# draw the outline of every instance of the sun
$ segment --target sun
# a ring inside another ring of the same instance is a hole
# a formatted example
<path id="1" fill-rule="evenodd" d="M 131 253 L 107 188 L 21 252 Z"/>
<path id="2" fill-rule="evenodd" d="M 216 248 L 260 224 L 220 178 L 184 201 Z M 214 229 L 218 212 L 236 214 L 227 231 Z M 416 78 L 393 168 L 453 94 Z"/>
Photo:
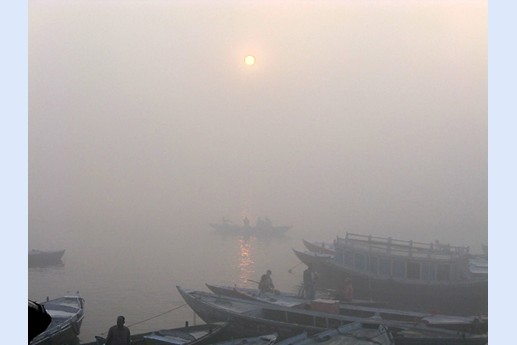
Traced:
<path id="1" fill-rule="evenodd" d="M 251 66 L 255 64 L 256 60 L 255 56 L 249 55 L 244 58 L 244 60 L 245 64 L 249 66 Z"/>

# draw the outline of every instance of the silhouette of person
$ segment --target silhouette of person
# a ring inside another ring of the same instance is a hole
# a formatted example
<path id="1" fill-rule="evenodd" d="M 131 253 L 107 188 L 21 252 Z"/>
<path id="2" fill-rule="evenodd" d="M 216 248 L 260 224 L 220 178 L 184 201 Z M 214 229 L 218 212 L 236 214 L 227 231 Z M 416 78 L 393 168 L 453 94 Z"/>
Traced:
<path id="1" fill-rule="evenodd" d="M 130 345 L 130 331 L 128 327 L 124 326 L 125 320 L 125 316 L 117 316 L 117 324 L 113 326 L 109 329 L 105 344 L 106 345 Z"/>
<path id="2" fill-rule="evenodd" d="M 318 276 L 316 272 L 313 269 L 312 265 L 309 265 L 305 271 L 303 273 L 304 293 L 304 297 L 311 300 L 315 298 L 315 294 L 316 290 L 315 287 Z"/>
<path id="3" fill-rule="evenodd" d="M 266 274 L 263 274 L 260 280 L 259 285 L 259 289 L 261 293 L 270 292 L 274 292 L 274 285 L 271 276 L 272 273 L 271 270 L 267 270 Z"/>
<path id="4" fill-rule="evenodd" d="M 246 216 L 243 220 L 244 226 L 248 227 L 250 224 L 250 222 L 248 218 Z"/>

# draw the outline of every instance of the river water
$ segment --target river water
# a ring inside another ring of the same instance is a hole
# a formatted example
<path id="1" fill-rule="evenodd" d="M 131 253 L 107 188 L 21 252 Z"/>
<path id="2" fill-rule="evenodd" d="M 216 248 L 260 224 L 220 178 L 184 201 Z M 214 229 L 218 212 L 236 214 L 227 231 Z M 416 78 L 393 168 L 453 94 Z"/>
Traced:
<path id="1" fill-rule="evenodd" d="M 267 269 L 273 270 L 273 281 L 278 289 L 286 291 L 296 291 L 301 281 L 304 267 L 294 255 L 292 248 L 302 249 L 303 245 L 300 237 L 291 229 L 290 234 L 277 238 L 262 239 L 253 237 L 247 238 L 236 236 L 225 237 L 205 229 L 199 229 L 190 236 L 175 237 L 174 233 L 158 238 L 143 235 L 136 239 L 117 242 L 79 243 L 70 243 L 63 257 L 64 264 L 60 267 L 28 268 L 29 299 L 41 301 L 48 297 L 55 298 L 67 293 L 78 291 L 85 300 L 85 317 L 79 338 L 82 342 L 93 341 L 95 335 L 105 335 L 109 327 L 115 323 L 117 315 L 125 315 L 127 324 L 134 333 L 164 328 L 180 327 L 188 320 L 190 324 L 203 323 L 184 302 L 177 291 L 176 285 L 188 288 L 207 290 L 204 283 L 253 287 Z"/>

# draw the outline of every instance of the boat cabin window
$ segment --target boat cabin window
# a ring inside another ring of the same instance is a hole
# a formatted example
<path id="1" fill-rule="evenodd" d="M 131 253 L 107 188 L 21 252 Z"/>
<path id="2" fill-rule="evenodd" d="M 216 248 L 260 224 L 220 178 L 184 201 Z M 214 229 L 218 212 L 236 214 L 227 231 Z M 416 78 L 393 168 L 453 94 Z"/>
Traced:
<path id="1" fill-rule="evenodd" d="M 348 252 L 344 252 L 343 257 L 343 262 L 345 266 L 352 267 L 353 265 L 353 257 L 352 253 L 347 251 Z"/>
<path id="2" fill-rule="evenodd" d="M 429 274 L 430 280 L 435 280 L 436 274 L 436 265 L 434 263 L 430 263 L 429 266 Z"/>
<path id="3" fill-rule="evenodd" d="M 421 279 L 425 281 L 427 281 L 431 280 L 430 270 L 429 263 L 425 262 L 421 264 Z"/>
<path id="4" fill-rule="evenodd" d="M 293 323 L 297 323 L 303 325 L 314 325 L 315 320 L 313 316 L 312 315 L 308 315 L 297 313 L 287 313 L 285 318 L 284 319 L 278 318 L 273 320 L 278 321 Z"/>
<path id="5" fill-rule="evenodd" d="M 407 278 L 410 279 L 420 279 L 420 263 L 418 262 L 413 262 L 409 261 L 408 263 L 407 261 Z"/>
<path id="6" fill-rule="evenodd" d="M 369 257 L 368 264 L 368 271 L 372 273 L 377 274 L 378 272 L 378 263 L 379 259 L 376 257 Z"/>
<path id="7" fill-rule="evenodd" d="M 325 327 L 328 328 L 332 329 L 336 328 L 338 328 L 342 325 L 341 324 L 340 320 L 335 319 L 331 318 L 330 318 L 326 320 L 328 320 L 328 326 Z"/>
<path id="8" fill-rule="evenodd" d="M 380 258 L 379 261 L 379 274 L 386 276 L 390 276 L 391 275 L 390 262 L 388 259 Z"/>
<path id="9" fill-rule="evenodd" d="M 366 259 L 364 255 L 362 254 L 356 253 L 355 256 L 355 268 L 359 270 L 366 270 Z"/>
<path id="10" fill-rule="evenodd" d="M 450 266 L 446 264 L 438 264 L 437 266 L 436 275 L 436 279 L 439 281 L 448 281 L 450 276 Z"/>
<path id="11" fill-rule="evenodd" d="M 397 259 L 393 260 L 393 266 L 392 273 L 393 277 L 398 278 L 404 278 L 406 277 L 405 266 L 405 262 L 400 260 L 395 260 Z"/>
<path id="12" fill-rule="evenodd" d="M 314 320 L 314 326 L 323 328 L 327 328 L 327 319 L 323 317 L 315 317 Z"/>

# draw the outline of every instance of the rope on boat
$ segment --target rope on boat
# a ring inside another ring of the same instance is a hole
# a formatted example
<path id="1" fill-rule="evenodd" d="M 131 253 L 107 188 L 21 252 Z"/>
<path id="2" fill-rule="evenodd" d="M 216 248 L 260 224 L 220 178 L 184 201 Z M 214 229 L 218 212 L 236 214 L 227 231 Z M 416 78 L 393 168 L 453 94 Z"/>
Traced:
<path id="1" fill-rule="evenodd" d="M 136 325 L 146 322 L 153 319 L 164 315 L 178 309 L 187 305 L 186 303 L 185 303 L 181 305 L 173 308 L 169 310 L 159 314 L 143 320 L 132 324 L 126 326 L 129 328 Z M 100 334 L 103 335 L 108 333 L 106 332 L 104 332 Z"/>
<path id="2" fill-rule="evenodd" d="M 131 324 L 127 326 L 128 328 L 145 322 L 158 317 L 166 314 L 178 309 L 187 305 L 186 303 L 169 310 L 154 316 L 138 322 Z"/>

